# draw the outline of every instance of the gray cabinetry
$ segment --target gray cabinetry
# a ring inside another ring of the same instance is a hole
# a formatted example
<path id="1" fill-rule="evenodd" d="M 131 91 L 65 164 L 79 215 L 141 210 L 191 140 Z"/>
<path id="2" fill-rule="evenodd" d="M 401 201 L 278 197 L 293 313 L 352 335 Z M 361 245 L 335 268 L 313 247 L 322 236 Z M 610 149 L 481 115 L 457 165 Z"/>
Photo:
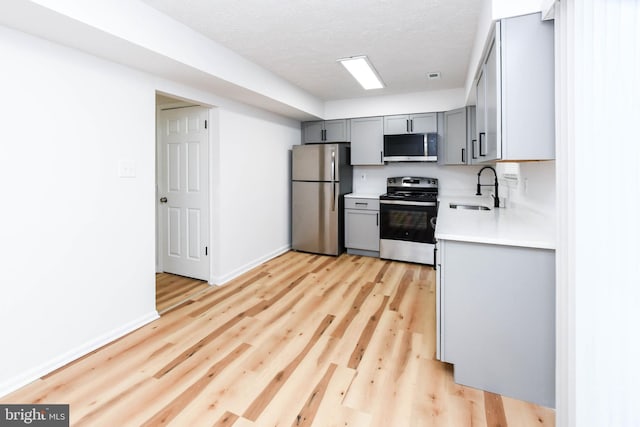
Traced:
<path id="1" fill-rule="evenodd" d="M 359 198 L 345 197 L 345 246 L 350 254 L 379 257 L 379 200 L 371 198 Z"/>
<path id="2" fill-rule="evenodd" d="M 499 141 L 499 135 L 498 128 L 501 118 L 498 112 L 500 107 L 498 99 L 499 85 L 501 79 L 496 61 L 498 61 L 496 43 L 494 43 L 490 49 L 485 62 L 483 65 L 484 73 L 483 105 L 479 104 L 484 110 L 483 116 L 485 121 L 483 133 L 478 135 L 478 156 L 475 156 L 481 161 L 501 159 L 502 145 Z"/>
<path id="3" fill-rule="evenodd" d="M 454 110 L 444 112 L 443 129 L 443 145 L 441 153 L 442 159 L 441 164 L 450 165 L 463 165 L 472 164 L 472 150 L 475 146 L 475 107 L 464 107 Z"/>
<path id="4" fill-rule="evenodd" d="M 346 119 L 340 119 L 336 120 L 303 122 L 301 125 L 302 129 L 302 142 L 306 144 L 309 143 L 323 143 L 346 142 L 350 142 L 350 122 Z"/>
<path id="5" fill-rule="evenodd" d="M 351 119 L 351 165 L 383 165 L 383 143 L 384 139 L 383 132 L 383 117 L 372 117 Z"/>
<path id="6" fill-rule="evenodd" d="M 437 132 L 437 122 L 436 113 L 421 113 L 417 114 L 384 116 L 384 135 L 391 135 L 413 133 L 422 133 Z"/>
<path id="7" fill-rule="evenodd" d="M 551 407 L 555 405 L 555 256 L 554 250 L 441 240 L 438 243 L 437 276 L 437 297 L 439 309 L 438 357 L 442 360 L 454 364 L 454 379 L 458 383 Z"/>
<path id="8" fill-rule="evenodd" d="M 540 160 L 553 159 L 555 154 L 554 87 L 554 58 L 553 21 L 541 21 L 541 15 L 539 13 L 503 19 L 496 23 L 494 31 L 487 44 L 487 50 L 478 72 L 478 78 L 476 82 L 477 156 L 480 162 L 500 160 Z"/>

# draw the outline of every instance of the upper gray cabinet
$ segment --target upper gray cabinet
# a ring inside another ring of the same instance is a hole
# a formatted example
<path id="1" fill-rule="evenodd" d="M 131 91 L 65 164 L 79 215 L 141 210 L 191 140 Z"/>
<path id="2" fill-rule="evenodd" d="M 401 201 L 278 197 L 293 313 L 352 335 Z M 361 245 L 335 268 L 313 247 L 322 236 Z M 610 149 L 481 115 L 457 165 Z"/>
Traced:
<path id="1" fill-rule="evenodd" d="M 475 107 L 464 107 L 454 110 L 444 112 L 443 129 L 442 135 L 443 139 L 442 149 L 439 155 L 440 163 L 447 165 L 466 165 L 474 163 L 473 154 L 475 148 L 477 154 L 477 142 L 475 139 Z"/>
<path id="2" fill-rule="evenodd" d="M 350 142 L 350 124 L 348 119 L 340 119 L 339 120 L 319 121 L 302 122 L 302 143 L 323 143 L 346 142 Z"/>
<path id="3" fill-rule="evenodd" d="M 367 117 L 365 118 L 359 118 L 351 119 L 351 165 L 383 165 L 383 117 Z"/>
<path id="4" fill-rule="evenodd" d="M 412 133 L 424 133 L 437 132 L 437 120 L 436 113 L 419 113 L 421 114 L 400 115 L 384 116 L 384 135 L 392 135 Z"/>
<path id="5" fill-rule="evenodd" d="M 541 13 L 501 19 L 495 25 L 494 31 L 488 42 L 486 53 L 480 66 L 476 83 L 476 125 L 477 151 L 471 150 L 479 162 L 499 160 L 546 160 L 555 158 L 554 79 L 554 38 L 553 21 L 541 21 Z"/>

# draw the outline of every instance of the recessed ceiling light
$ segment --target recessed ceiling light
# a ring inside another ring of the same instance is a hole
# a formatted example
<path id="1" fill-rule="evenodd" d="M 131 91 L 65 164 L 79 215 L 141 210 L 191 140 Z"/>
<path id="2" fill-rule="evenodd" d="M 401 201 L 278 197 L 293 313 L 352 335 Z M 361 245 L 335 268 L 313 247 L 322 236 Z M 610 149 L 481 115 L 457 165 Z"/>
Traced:
<path id="1" fill-rule="evenodd" d="M 429 80 L 433 80 L 440 79 L 441 75 L 440 72 L 429 72 L 427 73 L 427 77 Z"/>
<path id="2" fill-rule="evenodd" d="M 366 56 L 357 56 L 353 57 L 349 57 L 336 60 L 341 63 L 361 85 L 365 90 L 374 89 L 379 89 L 384 87 L 384 84 L 374 68 L 373 67 Z"/>

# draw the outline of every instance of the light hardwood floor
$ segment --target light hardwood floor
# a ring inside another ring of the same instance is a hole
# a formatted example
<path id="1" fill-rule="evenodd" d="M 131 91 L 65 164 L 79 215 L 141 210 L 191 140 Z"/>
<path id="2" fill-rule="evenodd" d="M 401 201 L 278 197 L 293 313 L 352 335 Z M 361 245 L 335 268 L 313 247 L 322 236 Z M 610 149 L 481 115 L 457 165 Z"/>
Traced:
<path id="1" fill-rule="evenodd" d="M 156 308 L 161 315 L 165 311 L 186 300 L 199 294 L 210 288 L 207 282 L 200 280 L 182 276 L 166 273 L 156 273 Z"/>
<path id="2" fill-rule="evenodd" d="M 337 258 L 290 252 L 268 262 L 224 286 L 207 291 L 170 310 L 158 320 L 62 368 L 0 400 L 4 403 L 70 403 L 72 426 L 318 426 L 370 426 L 391 427 L 426 426 L 554 426 L 554 410 L 452 383 L 452 367 L 435 360 L 435 285 L 432 267 L 345 255 Z"/>

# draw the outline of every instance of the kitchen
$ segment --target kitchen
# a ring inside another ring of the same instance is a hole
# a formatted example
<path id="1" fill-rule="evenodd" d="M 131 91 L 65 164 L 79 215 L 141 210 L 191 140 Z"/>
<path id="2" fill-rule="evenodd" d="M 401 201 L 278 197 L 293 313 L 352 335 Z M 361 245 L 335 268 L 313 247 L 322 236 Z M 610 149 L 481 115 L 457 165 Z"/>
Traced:
<path id="1" fill-rule="evenodd" d="M 555 217 L 514 204 L 508 191 L 520 182 L 519 163 L 499 163 L 498 171 L 486 165 L 490 160 L 553 161 L 555 154 L 553 23 L 542 21 L 540 13 L 501 19 L 488 39 L 476 82 L 477 106 L 447 112 L 411 114 L 302 123 L 303 145 L 292 148 L 292 249 L 335 256 L 345 249 L 351 254 L 433 265 L 436 270 L 437 359 L 454 364 L 455 382 L 551 407 L 555 405 Z M 421 162 L 481 165 L 477 178 L 475 197 L 440 192 L 438 177 L 425 177 Z M 421 175 L 387 175 L 385 193 L 369 186 L 351 193 L 352 177 L 366 178 L 366 172 L 350 169 L 350 165 L 383 165 L 388 162 L 411 162 Z M 486 170 L 494 173 L 489 185 L 481 173 Z M 503 182 L 503 192 L 499 194 L 499 181 Z"/>
<path id="2" fill-rule="evenodd" d="M 32 169 L 43 171 L 51 183 L 57 182 L 58 196 L 62 195 L 62 199 L 72 203 L 81 212 L 86 212 L 86 208 L 76 200 L 74 193 L 64 189 L 69 182 L 73 182 L 73 172 L 80 173 L 92 179 L 85 181 L 106 191 L 106 197 L 118 204 L 132 206 L 127 212 L 137 212 L 132 216 L 124 217 L 115 210 L 88 210 L 98 224 L 112 224 L 115 218 L 116 224 L 108 227 L 114 237 L 118 236 L 125 245 L 142 252 L 153 247 L 153 233 L 146 224 L 153 215 L 153 211 L 148 206 L 154 199 L 152 192 L 143 188 L 153 188 L 153 166 L 151 160 L 145 160 L 149 147 L 132 144 L 110 147 L 109 141 L 130 141 L 131 139 L 149 141 L 153 140 L 153 129 L 142 129 L 133 119 L 152 121 L 155 114 L 151 106 L 154 90 L 178 95 L 186 99 L 197 99 L 210 104 L 225 106 L 218 112 L 219 120 L 224 125 L 222 141 L 240 141 L 254 139 L 266 130 L 273 139 L 287 140 L 289 146 L 299 142 L 299 124 L 281 117 L 277 118 L 265 112 L 239 106 L 215 96 L 194 78 L 193 70 L 182 75 L 180 84 L 166 80 L 169 73 L 165 71 L 157 71 L 150 77 L 123 70 L 109 61 L 103 62 L 78 55 L 73 50 L 65 50 L 52 45 L 45 45 L 9 31 L 3 31 L 4 41 L 10 40 L 22 47 L 21 51 L 10 51 L 10 57 L 24 62 L 26 53 L 37 49 L 41 58 L 47 57 L 47 51 L 54 52 L 60 57 L 73 59 L 77 63 L 86 64 L 93 68 L 101 67 L 110 70 L 95 83 L 102 84 L 112 91 L 97 92 L 96 95 L 104 96 L 102 105 L 90 100 L 88 96 L 92 91 L 86 91 L 87 99 L 82 98 L 83 94 L 68 90 L 64 92 L 57 92 L 40 83 L 52 79 L 44 73 L 41 79 L 32 78 L 32 85 L 25 85 L 35 91 L 25 96 L 25 92 L 19 92 L 15 85 L 4 88 L 7 99 L 11 100 L 10 104 L 28 107 L 24 100 L 29 97 L 36 99 L 36 91 L 49 95 L 44 100 L 44 105 L 58 112 L 58 118 L 68 116 L 61 112 L 58 104 L 62 103 L 69 112 L 69 117 L 73 113 L 97 127 L 85 113 L 86 108 L 78 108 L 72 101 L 80 101 L 76 105 L 90 105 L 107 117 L 116 117 L 123 120 L 130 135 L 119 134 L 115 128 L 105 131 L 109 136 L 100 146 L 105 148 L 102 154 L 107 158 L 101 162 L 87 153 L 87 163 L 71 163 L 68 168 L 63 168 L 65 176 L 70 181 L 50 181 L 57 170 L 42 159 L 33 159 L 37 162 Z M 119 278 L 103 273 L 105 267 L 95 261 L 101 258 L 112 260 L 110 264 L 116 265 L 135 281 L 147 283 L 149 278 L 138 273 L 134 265 L 147 265 L 151 267 L 153 263 L 152 254 L 132 257 L 131 261 L 126 261 L 125 256 L 132 256 L 128 253 L 113 259 L 121 246 L 115 241 L 111 244 L 96 248 L 97 253 L 90 257 L 80 253 L 78 277 L 67 281 L 82 296 L 79 303 L 64 305 L 60 308 L 69 313 L 78 313 L 83 305 L 94 308 L 102 316 L 92 329 L 89 324 L 81 325 L 83 329 L 74 333 L 70 333 L 61 343 L 51 340 L 52 350 L 40 352 L 42 358 L 33 360 L 10 360 L 9 367 L 3 378 L 12 378 L 11 365 L 19 372 L 40 366 L 47 358 L 51 358 L 75 348 L 88 341 L 90 337 L 101 336 L 111 331 L 138 321 L 146 311 L 153 310 L 146 301 L 150 290 L 138 290 L 131 296 L 132 300 L 125 303 L 120 317 L 106 313 L 100 309 L 100 305 L 84 293 L 80 276 L 97 276 L 97 288 L 109 289 L 119 282 Z M 329 120 L 348 117 L 360 117 L 414 112 L 447 111 L 454 109 L 464 104 L 465 89 L 446 91 L 437 91 L 427 98 L 417 102 L 417 98 L 406 97 L 402 106 L 395 103 L 396 99 L 372 99 L 366 102 L 349 100 L 337 101 L 329 101 L 323 106 L 303 96 L 298 96 L 296 101 L 315 112 L 314 116 Z M 256 252 L 249 253 L 246 258 L 238 257 L 239 250 L 246 248 L 253 252 L 251 237 L 259 234 L 265 230 L 247 230 L 242 227 L 243 223 L 250 224 L 242 218 L 235 224 L 233 212 L 222 210 L 217 218 L 234 225 L 228 228 L 218 228 L 217 235 L 223 238 L 218 244 L 226 250 L 218 250 L 222 255 L 218 261 L 219 265 L 214 270 L 221 277 L 230 277 L 244 266 L 266 254 L 276 252 L 285 243 L 259 247 Z M 439 175 L 430 171 L 426 174 L 424 169 L 409 171 L 399 164 L 397 172 L 382 172 L 376 167 L 356 167 L 360 172 L 364 171 L 365 178 L 356 174 L 354 184 L 357 189 L 358 180 L 363 181 L 375 188 L 377 194 L 384 192 L 385 179 L 389 176 L 402 176 L 407 175 L 439 177 L 442 192 L 447 185 L 449 190 L 469 194 L 475 194 L 476 167 L 450 166 Z M 530 164 L 524 163 L 519 165 L 521 178 L 518 189 L 511 194 L 512 200 L 539 206 L 544 211 L 546 207 L 554 211 L 554 172 L 557 168 L 552 164 Z M 65 244 L 69 239 L 49 237 L 57 225 L 72 230 L 76 223 L 71 223 L 62 215 L 52 212 L 55 216 L 50 227 L 37 228 L 27 231 L 29 237 L 23 245 L 12 232 L 3 233 L 3 238 L 12 243 L 12 249 L 19 253 L 29 253 L 31 247 L 29 242 L 44 240 L 45 247 L 51 255 L 51 261 L 44 260 L 43 270 L 55 272 L 60 271 L 58 265 L 68 266 L 70 264 L 58 253 L 69 253 L 73 250 Z M 609 180 L 594 182 L 588 178 L 595 171 L 606 177 L 617 176 L 633 168 L 619 167 L 635 157 L 631 151 L 614 165 L 603 164 L 596 143 L 592 146 L 582 144 L 581 159 L 586 160 L 589 171 L 579 169 L 575 172 L 599 194 L 615 195 L 618 188 L 607 185 Z M 123 156 L 135 157 L 138 175 L 135 180 L 128 181 L 127 193 L 121 194 L 114 190 L 116 183 L 112 185 L 106 177 L 94 177 L 101 170 L 110 170 L 111 163 L 115 164 Z M 38 26 L 39 21 L 35 19 L 19 20 L 13 11 L 22 11 L 26 17 L 34 17 L 25 9 L 32 8 L 39 13 L 44 12 L 38 8 L 46 8 L 29 4 L 21 5 L 17 2 L 9 2 L 14 9 L 3 14 L 3 22 L 13 28 L 41 35 L 47 30 L 44 26 Z M 41 197 L 25 200 L 16 190 L 10 189 L 10 196 L 20 201 L 35 212 L 39 212 L 44 206 L 55 205 L 56 201 L 52 192 L 43 191 L 41 181 L 25 182 L 26 187 Z M 67 323 L 57 321 L 53 310 L 32 297 L 31 304 L 39 304 L 35 311 L 41 310 L 47 322 L 28 321 L 28 318 L 11 309 L 5 313 L 13 318 L 17 318 L 30 326 L 25 330 L 35 332 L 46 323 L 58 328 L 64 328 Z M 249 208 L 254 200 L 236 198 L 230 186 L 223 186 L 217 202 L 224 204 L 235 204 L 245 210 Z M 29 279 L 28 269 L 21 269 L 22 263 L 12 262 L 6 277 L 10 280 L 20 281 L 27 280 L 30 285 L 37 286 L 38 280 Z M 225 158 L 242 156 L 246 149 L 265 150 L 264 154 L 268 155 L 266 148 L 256 145 L 249 147 L 231 144 L 220 147 L 221 154 Z M 599 234 L 593 237 L 592 233 L 604 233 L 604 230 L 594 230 L 593 226 L 579 221 L 574 223 L 587 241 L 608 242 L 608 238 Z M 615 337 L 625 337 L 625 332 L 617 327 L 618 323 L 611 320 L 609 331 L 606 335 L 599 328 L 594 330 L 598 338 L 604 343 L 613 342 Z M 59 43 L 73 46 L 77 49 L 87 48 L 78 45 L 82 40 L 87 41 L 99 35 L 95 33 L 86 35 L 92 37 L 77 37 L 77 33 L 69 40 L 64 40 L 64 31 L 51 37 Z M 63 29 L 67 23 L 64 16 L 74 16 L 73 6 L 56 16 L 46 16 L 50 25 L 60 24 Z M 59 125 L 52 117 L 47 119 L 42 129 L 32 129 L 42 141 L 51 139 L 50 133 L 44 132 L 45 127 L 51 129 Z M 613 390 L 614 380 L 601 380 L 606 389 L 616 396 L 616 402 L 623 402 L 633 396 L 633 391 L 628 395 Z M 226 163 L 217 172 L 223 179 L 230 177 L 244 179 L 243 173 L 236 173 L 232 164 Z M 581 361 L 600 360 L 609 360 L 600 353 L 592 356 L 588 349 L 579 346 L 577 356 Z M 610 261 L 618 266 L 618 258 L 607 258 L 619 255 L 620 259 L 631 256 L 617 250 L 609 254 L 596 251 L 598 256 L 597 260 Z M 600 262 L 587 262 L 592 259 L 588 254 L 581 254 L 587 258 L 579 258 L 579 267 L 580 277 L 587 275 L 588 266 L 600 265 Z M 590 388 L 580 390 L 578 398 L 588 402 L 596 403 L 598 393 Z M 31 128 L 26 116 L 19 115 L 5 110 L 6 117 L 11 117 L 24 128 Z M 11 146 L 9 153 L 15 158 L 25 158 L 29 153 L 24 151 L 28 146 Z M 65 155 L 59 156 L 49 147 L 41 143 L 37 148 L 42 151 L 44 157 L 65 159 Z M 590 308 L 598 306 L 597 301 L 581 299 L 578 303 L 581 308 L 580 313 L 591 312 Z M 127 15 L 116 13 L 103 13 L 100 18 L 87 12 L 83 17 L 87 21 Z M 23 176 L 23 170 L 8 164 L 3 173 L 8 173 L 7 180 L 16 175 Z M 79 233 L 73 237 L 87 247 L 94 246 L 89 238 L 92 234 L 87 232 L 85 237 Z M 560 178 L 557 183 L 558 189 L 562 189 L 566 178 L 567 170 L 565 165 L 558 167 Z M 31 58 L 34 66 L 29 68 L 30 73 L 44 72 L 42 63 Z M 15 292 L 8 296 L 15 301 L 24 301 L 32 295 Z M 623 221 L 617 221 L 607 229 L 608 234 L 614 231 L 622 233 Z M 140 56 L 133 66 L 137 69 L 148 69 L 149 64 L 141 64 L 149 56 Z M 51 289 L 67 295 L 70 286 L 56 283 Z M 279 225 L 276 229 L 267 230 L 280 238 L 281 233 L 284 237 L 280 240 L 285 241 L 287 233 L 280 230 Z M 579 103 L 578 108 L 597 108 L 598 102 Z M 585 314 L 581 314 L 580 320 L 589 325 L 596 321 Z M 121 96 L 120 110 L 111 107 L 115 96 Z M 14 333 L 6 330 L 6 335 L 18 343 L 23 341 Z M 583 377 L 590 377 L 581 363 L 576 372 Z M 634 198 L 622 196 L 616 199 L 625 206 Z M 109 290 L 102 300 L 120 300 L 116 294 L 111 295 Z M 108 234 L 98 234 L 101 241 L 111 242 L 113 237 Z M 586 413 L 598 411 L 598 404 L 584 404 L 591 409 Z M 43 66 L 61 67 L 55 58 Z M 576 64 L 588 67 L 588 60 L 580 57 Z M 591 27 L 585 22 L 581 28 L 587 34 L 591 34 Z M 629 219 L 625 230 L 632 231 L 635 222 Z M 91 223 L 81 222 L 91 230 L 100 230 Z M 72 85 L 53 80 L 61 87 L 69 89 Z M 3 71 L 19 65 L 19 61 L 7 61 L 11 65 Z M 597 126 L 596 120 L 589 120 L 582 124 L 592 126 Z M 8 213 L 19 224 L 23 224 L 25 220 Z M 557 191 L 563 201 L 567 196 L 566 190 Z M 16 68 L 16 79 L 24 73 L 24 69 Z M 617 294 L 613 291 L 604 296 L 611 299 Z M 136 240 L 129 237 L 127 233 L 143 237 Z M 622 216 L 635 210 L 631 208 L 623 210 Z M 609 105 L 606 116 L 616 110 Z M 91 194 L 91 188 L 82 188 L 85 194 Z M 15 260 L 13 253 L 6 253 L 8 259 Z M 74 69 L 67 70 L 70 76 L 76 75 Z M 135 53 L 135 49 L 130 45 L 124 47 Z M 629 127 L 621 126 L 615 132 L 619 132 Z M 103 52 L 99 54 L 109 58 L 109 52 Z M 122 61 L 122 58 L 110 58 L 110 61 Z M 249 186 L 251 182 L 241 181 L 243 186 Z M 566 224 L 566 219 L 559 218 L 560 224 Z M 131 287 L 130 281 L 126 279 L 123 283 Z M 64 142 L 64 138 L 54 138 L 58 142 Z M 91 126 L 82 129 L 87 132 L 91 131 Z M 560 342 L 568 341 L 565 335 L 565 339 L 558 337 Z M 194 63 L 193 58 L 189 58 L 186 63 Z M 591 139 L 587 131 L 585 136 L 587 141 Z M 44 297 L 56 296 L 45 292 Z M 255 133 L 249 129 L 252 125 L 256 129 Z M 274 224 L 280 224 L 276 218 L 274 214 Z M 564 213 L 571 212 L 564 208 L 560 211 Z M 83 81 L 84 75 L 79 75 L 79 81 Z M 602 314 L 596 320 L 603 322 Z M 128 287 L 124 287 L 119 293 L 125 292 Z M 135 38 L 135 30 L 129 37 Z M 592 196 L 584 198 L 592 202 Z M 629 342 L 626 340 L 617 340 L 614 342 Z M 162 34 L 163 30 L 159 29 L 156 34 Z M 63 247 L 55 246 L 62 241 Z M 129 24 L 121 22 L 122 28 Z M 628 254 L 634 253 L 631 246 Z M 613 314 L 618 311 L 608 308 Z M 14 18 L 17 22 L 6 22 Z M 588 83 L 577 82 L 588 87 Z M 78 149 L 82 149 L 82 144 L 78 143 Z M 262 245 L 266 242 L 260 241 L 257 245 Z M 604 28 L 595 30 L 606 32 Z M 252 163 L 250 167 L 260 167 Z M 623 275 L 620 283 L 625 283 Z M 308 117 L 297 121 L 312 119 Z M 140 17 L 140 21 L 144 21 L 145 17 Z M 138 215 L 138 209 L 144 214 Z M 231 230 L 238 230 L 237 235 Z M 616 363 L 607 365 L 620 366 Z M 64 100 L 70 96 L 68 103 Z M 584 339 L 583 334 L 577 338 Z M 76 320 L 83 318 L 77 315 Z M 131 16 L 137 16 L 134 11 Z M 172 64 L 166 64 L 167 69 Z M 275 213 L 269 210 L 269 215 Z M 597 415 L 591 419 L 598 419 Z"/>

